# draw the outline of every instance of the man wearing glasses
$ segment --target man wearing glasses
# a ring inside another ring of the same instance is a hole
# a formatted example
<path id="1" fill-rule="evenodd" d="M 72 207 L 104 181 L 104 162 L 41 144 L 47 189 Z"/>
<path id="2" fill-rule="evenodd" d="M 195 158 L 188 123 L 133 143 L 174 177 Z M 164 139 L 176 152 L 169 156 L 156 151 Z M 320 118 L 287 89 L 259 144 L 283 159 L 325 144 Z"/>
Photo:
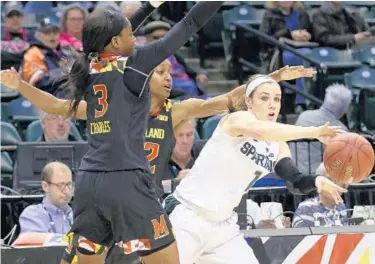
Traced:
<path id="1" fill-rule="evenodd" d="M 41 185 L 45 194 L 43 201 L 39 204 L 27 206 L 22 213 L 19 220 L 20 221 L 21 235 L 24 233 L 45 233 L 47 241 L 43 242 L 61 242 L 61 238 L 70 230 L 73 219 L 72 209 L 69 205 L 72 197 L 72 174 L 70 169 L 63 163 L 55 161 L 47 164 L 42 171 L 42 180 Z"/>

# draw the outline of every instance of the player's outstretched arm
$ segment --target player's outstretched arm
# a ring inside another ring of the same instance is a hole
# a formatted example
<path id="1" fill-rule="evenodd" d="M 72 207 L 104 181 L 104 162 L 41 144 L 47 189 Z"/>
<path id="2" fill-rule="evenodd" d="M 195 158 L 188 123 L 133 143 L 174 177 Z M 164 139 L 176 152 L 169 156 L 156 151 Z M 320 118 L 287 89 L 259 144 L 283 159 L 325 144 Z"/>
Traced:
<path id="1" fill-rule="evenodd" d="M 221 114 L 229 110 L 232 100 L 236 100 L 240 98 L 245 93 L 246 85 L 242 85 L 223 95 L 216 96 L 207 100 L 198 99 L 194 98 L 188 99 L 174 105 L 172 114 L 173 124 L 174 126 L 178 125 L 181 121 L 194 118 L 201 118 L 218 114 Z"/>
<path id="2" fill-rule="evenodd" d="M 147 19 L 151 15 L 155 8 L 158 8 L 162 3 L 163 5 L 164 1 L 151 1 L 149 2 L 144 2 L 135 12 L 135 13 L 128 18 L 133 28 L 133 34 L 136 34 L 139 29 L 144 23 Z"/>
<path id="3" fill-rule="evenodd" d="M 53 114 L 66 116 L 70 116 L 70 105 L 71 101 L 67 100 L 63 100 L 59 99 L 52 95 L 37 88 L 22 80 L 20 76 L 16 70 L 12 66 L 12 70 L 4 70 L 0 72 L 0 82 L 9 88 L 18 90 L 22 95 L 39 109 L 49 114 Z M 85 101 L 81 101 L 78 107 L 76 118 L 85 120 L 87 117 L 86 111 L 87 105 Z"/>
<path id="4" fill-rule="evenodd" d="M 240 101 L 244 95 L 246 90 L 246 85 L 242 85 L 235 88 L 231 91 L 225 94 L 214 97 L 207 100 L 197 99 L 189 99 L 182 102 L 178 104 L 174 105 L 173 112 L 173 118 L 174 126 L 179 124 L 182 120 L 194 118 L 201 118 L 217 114 L 223 113 L 234 107 L 235 103 Z M 316 74 L 315 70 L 311 68 L 306 68 L 303 66 L 294 66 L 292 67 L 286 66 L 282 68 L 269 74 L 269 76 L 278 82 L 286 80 L 290 80 L 303 77 L 311 77 Z"/>
<path id="5" fill-rule="evenodd" d="M 316 70 L 312 68 L 306 68 L 303 66 L 296 66 L 288 67 L 290 66 L 286 66 L 269 74 L 268 76 L 272 78 L 277 82 L 291 80 L 298 79 L 296 78 L 312 77 L 316 74 Z"/>
<path id="6" fill-rule="evenodd" d="M 162 38 L 141 47 L 137 47 L 137 51 L 129 58 L 128 65 L 148 75 L 156 66 L 173 54 L 189 40 L 193 33 L 197 32 L 219 9 L 223 2 L 213 1 L 202 1 L 196 3 L 182 20 L 178 23 Z"/>
<path id="7" fill-rule="evenodd" d="M 276 162 L 275 169 L 276 174 L 281 178 L 289 182 L 293 185 L 293 188 L 297 189 L 304 194 L 308 194 L 315 190 L 319 193 L 322 192 L 326 192 L 330 194 L 332 200 L 337 204 L 342 203 L 341 193 L 347 192 L 347 190 L 335 184 L 327 178 L 323 176 L 306 175 L 300 172 L 291 157 L 291 153 L 289 147 L 286 142 L 280 142 L 280 148 L 279 155 Z"/>
<path id="8" fill-rule="evenodd" d="M 249 137 L 259 140 L 271 142 L 275 141 L 282 142 L 306 138 L 312 138 L 320 140 L 324 143 L 328 138 L 336 136 L 337 134 L 341 132 L 340 128 L 335 126 L 329 126 L 328 122 L 324 125 L 319 127 L 304 127 L 279 123 L 277 122 L 258 120 L 250 111 L 239 111 L 229 115 L 223 123 L 221 124 L 224 131 L 230 135 L 236 137 L 242 136 Z"/>

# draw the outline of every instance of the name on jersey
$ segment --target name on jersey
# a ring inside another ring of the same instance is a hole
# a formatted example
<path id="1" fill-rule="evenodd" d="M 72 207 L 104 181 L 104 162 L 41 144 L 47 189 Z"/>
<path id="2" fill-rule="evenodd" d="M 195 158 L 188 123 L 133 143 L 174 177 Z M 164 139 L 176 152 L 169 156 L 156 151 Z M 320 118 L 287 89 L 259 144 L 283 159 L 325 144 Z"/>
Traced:
<path id="1" fill-rule="evenodd" d="M 270 160 L 270 156 L 271 157 L 275 154 L 271 153 L 269 155 L 265 155 L 258 153 L 257 152 L 256 147 L 255 147 L 251 144 L 249 142 L 245 142 L 241 148 L 240 150 L 241 152 L 242 153 L 247 156 L 250 156 L 252 161 L 254 161 L 256 165 L 262 166 L 262 167 L 271 172 L 273 170 L 275 163 L 275 161 Z"/>
<path id="2" fill-rule="evenodd" d="M 164 129 L 156 128 L 149 128 L 146 130 L 146 134 L 145 137 L 147 138 L 151 138 L 164 139 L 165 135 L 165 131 Z"/>
<path id="3" fill-rule="evenodd" d="M 103 134 L 111 132 L 111 130 L 110 121 L 98 121 L 100 122 L 96 122 L 90 123 L 90 133 L 91 135 L 96 134 Z"/>

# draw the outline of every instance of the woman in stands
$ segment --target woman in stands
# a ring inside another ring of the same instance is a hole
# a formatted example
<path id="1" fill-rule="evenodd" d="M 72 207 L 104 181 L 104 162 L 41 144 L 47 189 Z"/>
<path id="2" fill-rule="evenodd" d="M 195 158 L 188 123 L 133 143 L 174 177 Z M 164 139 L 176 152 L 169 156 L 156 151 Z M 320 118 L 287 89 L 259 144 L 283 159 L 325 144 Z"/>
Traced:
<path id="1" fill-rule="evenodd" d="M 276 122 L 281 106 L 281 90 L 276 81 L 268 76 L 256 75 L 247 82 L 244 99 L 247 110 L 234 112 L 223 117 L 213 135 L 206 144 L 192 168 L 177 187 L 174 193 L 165 199 L 165 210 L 169 214 L 178 245 L 181 263 L 213 263 L 217 264 L 226 263 L 258 263 L 252 251 L 239 231 L 237 224 L 237 216 L 233 211 L 238 205 L 242 197 L 255 182 L 270 172 L 274 171 L 283 179 L 292 183 L 295 188 L 306 194 L 315 190 L 328 192 L 336 203 L 343 202 L 339 193 L 347 191 L 324 177 L 301 174 L 292 160 L 287 141 L 305 138 L 316 138 L 324 143 L 339 132 L 339 128 L 326 125 L 319 127 L 304 127 L 282 124 Z"/>
<path id="2" fill-rule="evenodd" d="M 79 118 L 87 117 L 89 149 L 81 162 L 80 171 L 76 179 L 74 215 L 74 222 L 69 236 L 71 245 L 77 249 L 78 263 L 104 263 L 109 246 L 116 245 L 122 248 L 125 254 L 139 253 L 145 263 L 179 263 L 178 251 L 168 218 L 165 214 L 152 188 L 153 184 L 143 146 L 150 101 L 148 85 L 153 69 L 188 41 L 192 34 L 198 31 L 219 9 L 223 2 L 199 2 L 189 12 L 166 36 L 143 47 L 135 49 L 131 23 L 121 13 L 111 9 L 97 9 L 85 21 L 82 35 L 83 51 L 73 64 L 66 85 L 74 90 L 74 98 L 68 106 L 69 111 Z M 83 97 L 87 103 L 83 109 L 80 103 Z M 28 86 L 22 81 L 19 86 Z"/>

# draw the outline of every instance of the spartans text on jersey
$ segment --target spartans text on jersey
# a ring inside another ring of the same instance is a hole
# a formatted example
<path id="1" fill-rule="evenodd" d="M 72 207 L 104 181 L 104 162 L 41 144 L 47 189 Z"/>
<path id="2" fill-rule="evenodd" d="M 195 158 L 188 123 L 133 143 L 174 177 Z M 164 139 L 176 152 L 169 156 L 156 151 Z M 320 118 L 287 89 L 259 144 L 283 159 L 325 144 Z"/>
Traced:
<path id="1" fill-rule="evenodd" d="M 251 160 L 253 161 L 258 165 L 262 167 L 271 172 L 273 170 L 275 163 L 274 161 L 270 160 L 270 158 L 274 155 L 273 153 L 269 153 L 269 155 L 264 155 L 257 152 L 256 147 L 249 143 L 250 142 L 245 142 L 242 146 L 240 150 L 244 155 L 248 156 L 250 155 L 251 156 Z"/>

